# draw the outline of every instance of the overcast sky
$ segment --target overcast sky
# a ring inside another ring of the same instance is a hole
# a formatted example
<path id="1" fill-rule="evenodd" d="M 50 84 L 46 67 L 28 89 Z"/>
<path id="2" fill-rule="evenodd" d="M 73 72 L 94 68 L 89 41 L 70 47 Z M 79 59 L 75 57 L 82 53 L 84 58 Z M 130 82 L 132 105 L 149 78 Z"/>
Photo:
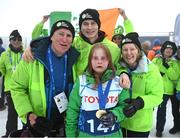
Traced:
<path id="1" fill-rule="evenodd" d="M 127 15 L 132 21 L 134 25 L 135 31 L 140 32 L 138 33 L 145 32 L 145 33 L 152 32 L 170 32 L 174 31 L 174 26 L 176 17 L 180 12 L 180 0 L 0 0 L 0 36 L 9 36 L 12 30 L 17 29 L 19 30 L 21 34 L 25 37 L 30 37 L 33 28 L 37 23 L 41 21 L 43 15 L 49 14 L 54 11 L 71 11 L 75 13 L 78 13 L 82 11 L 87 8 L 95 8 L 99 10 L 101 9 L 116 8 L 121 8 L 125 9 Z M 119 21 L 122 20 L 120 16 Z M 44 26 L 48 28 L 48 25 Z"/>

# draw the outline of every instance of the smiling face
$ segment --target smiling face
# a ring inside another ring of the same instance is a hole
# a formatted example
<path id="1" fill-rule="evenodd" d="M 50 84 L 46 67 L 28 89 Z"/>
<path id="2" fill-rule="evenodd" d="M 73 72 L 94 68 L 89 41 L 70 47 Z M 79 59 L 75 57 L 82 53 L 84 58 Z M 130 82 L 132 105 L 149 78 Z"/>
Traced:
<path id="1" fill-rule="evenodd" d="M 125 62 L 128 66 L 133 68 L 134 67 L 137 65 L 137 61 L 140 55 L 140 51 L 139 50 L 135 45 L 136 44 L 130 43 L 126 43 L 128 44 L 124 44 L 122 47 L 122 58 L 123 58 Z"/>
<path id="2" fill-rule="evenodd" d="M 56 30 L 52 36 L 51 38 L 52 42 L 52 48 L 55 53 L 58 57 L 59 54 L 60 56 L 64 54 L 68 51 L 71 46 L 73 38 L 73 36 L 71 32 L 70 31 L 70 30 L 62 28 L 57 30 Z"/>
<path id="3" fill-rule="evenodd" d="M 21 47 L 22 43 L 22 38 L 16 37 L 15 37 L 11 39 L 10 40 L 11 45 L 15 48 L 17 48 Z"/>
<path id="4" fill-rule="evenodd" d="M 173 49 L 171 48 L 165 48 L 164 52 L 163 53 L 164 57 L 166 58 L 170 58 L 173 54 Z"/>
<path id="5" fill-rule="evenodd" d="M 98 24 L 93 20 L 86 20 L 82 22 L 81 29 L 81 33 L 85 36 L 93 43 L 98 37 L 98 32 L 99 28 L 98 30 Z"/>

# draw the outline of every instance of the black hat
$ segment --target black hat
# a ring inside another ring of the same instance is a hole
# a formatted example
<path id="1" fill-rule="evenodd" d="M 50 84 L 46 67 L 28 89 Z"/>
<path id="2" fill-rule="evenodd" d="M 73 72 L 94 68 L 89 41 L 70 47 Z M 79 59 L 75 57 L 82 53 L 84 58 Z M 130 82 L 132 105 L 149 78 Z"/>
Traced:
<path id="1" fill-rule="evenodd" d="M 75 30 L 72 24 L 69 22 L 65 20 L 60 20 L 56 22 L 55 22 L 52 27 L 51 29 L 50 36 L 51 38 L 52 36 L 56 30 L 61 29 L 59 28 L 64 28 L 69 30 L 72 34 L 72 35 L 74 39 L 75 34 Z"/>
<path id="2" fill-rule="evenodd" d="M 2 38 L 0 38 L 0 45 L 4 44 L 3 43 Z"/>
<path id="3" fill-rule="evenodd" d="M 141 44 L 139 40 L 139 36 L 137 32 L 133 32 L 129 33 L 125 36 L 124 37 L 122 41 L 122 44 L 121 49 L 123 45 L 128 43 L 132 43 L 136 45 L 137 45 L 137 46 L 141 51 L 142 47 L 141 49 Z"/>
<path id="4" fill-rule="evenodd" d="M 80 15 L 79 20 L 79 28 L 81 29 L 82 22 L 86 20 L 93 20 L 98 24 L 98 28 L 100 28 L 101 24 L 98 11 L 95 9 L 88 9 L 84 10 Z"/>
<path id="5" fill-rule="evenodd" d="M 161 54 L 163 55 L 164 50 L 167 48 L 172 48 L 173 52 L 173 56 L 176 52 L 177 51 L 177 47 L 175 43 L 171 41 L 165 41 L 162 46 L 161 49 Z"/>
<path id="6" fill-rule="evenodd" d="M 22 39 L 22 37 L 18 31 L 19 30 L 13 30 L 10 35 L 9 37 L 9 41 L 13 39 L 14 38 L 20 38 L 21 41 Z"/>

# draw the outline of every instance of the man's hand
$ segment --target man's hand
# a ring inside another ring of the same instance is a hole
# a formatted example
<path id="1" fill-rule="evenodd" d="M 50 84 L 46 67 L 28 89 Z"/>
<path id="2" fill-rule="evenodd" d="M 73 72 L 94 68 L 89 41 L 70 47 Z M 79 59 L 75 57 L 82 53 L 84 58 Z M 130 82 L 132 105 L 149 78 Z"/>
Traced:
<path id="1" fill-rule="evenodd" d="M 118 8 L 120 14 L 123 18 L 125 21 L 127 18 L 127 17 L 125 13 L 125 10 L 120 8 Z"/>
<path id="2" fill-rule="evenodd" d="M 130 81 L 129 77 L 126 73 L 122 73 L 120 76 L 119 85 L 123 88 L 129 89 L 130 87 Z"/>
<path id="3" fill-rule="evenodd" d="M 24 52 L 22 56 L 22 59 L 27 62 L 33 61 L 34 59 L 33 54 L 30 47 L 27 47 Z"/>
<path id="4" fill-rule="evenodd" d="M 43 24 L 49 19 L 49 15 L 44 15 L 42 21 Z"/>
<path id="5" fill-rule="evenodd" d="M 51 123 L 47 118 L 35 115 L 35 114 L 31 112 L 27 114 L 27 122 L 28 128 L 29 126 L 34 136 L 38 136 L 43 137 L 41 136 L 45 137 L 43 136 L 49 136 L 51 129 L 51 125 L 52 127 Z"/>

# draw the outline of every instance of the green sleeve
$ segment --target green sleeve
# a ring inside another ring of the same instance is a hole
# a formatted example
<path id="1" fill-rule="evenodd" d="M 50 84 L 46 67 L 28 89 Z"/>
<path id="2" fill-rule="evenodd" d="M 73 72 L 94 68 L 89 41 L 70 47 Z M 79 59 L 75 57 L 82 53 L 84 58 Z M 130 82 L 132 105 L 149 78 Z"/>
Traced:
<path id="1" fill-rule="evenodd" d="M 173 60 L 169 63 L 167 63 L 171 66 L 167 69 L 167 75 L 169 79 L 173 81 L 177 81 L 179 79 L 179 75 L 178 71 L 179 73 L 179 68 L 177 62 L 174 60 Z"/>
<path id="2" fill-rule="evenodd" d="M 116 75 L 119 76 L 123 73 L 123 72 L 128 73 L 128 72 L 127 68 L 122 67 L 119 62 L 118 65 L 117 63 L 115 67 L 116 69 Z"/>
<path id="3" fill-rule="evenodd" d="M 180 77 L 179 79 L 176 86 L 176 91 L 179 91 L 180 93 Z"/>
<path id="4" fill-rule="evenodd" d="M 38 23 L 35 27 L 32 32 L 32 39 L 35 39 L 41 36 L 44 24 L 40 22 L 41 23 Z"/>
<path id="5" fill-rule="evenodd" d="M 126 104 L 125 104 L 124 100 L 130 97 L 129 91 L 127 89 L 123 89 L 118 98 L 118 104 L 115 108 L 111 110 L 115 116 L 116 116 L 118 121 L 120 122 L 125 119 L 125 115 L 123 113 L 123 108 L 124 108 Z"/>
<path id="6" fill-rule="evenodd" d="M 12 78 L 11 84 L 10 86 L 11 94 L 15 108 L 17 112 L 19 117 L 21 118 L 24 123 L 26 123 L 26 117 L 27 113 L 33 111 L 32 105 L 29 98 L 28 88 L 29 80 L 29 72 L 27 67 L 28 67 L 26 62 L 22 60 L 21 60 L 17 67 L 15 72 L 13 73 Z"/>
<path id="7" fill-rule="evenodd" d="M 134 28 L 132 23 L 129 19 L 125 19 L 127 20 L 124 20 L 124 25 L 126 34 L 134 31 Z"/>
<path id="8" fill-rule="evenodd" d="M 66 136 L 69 137 L 77 137 L 78 129 L 78 121 L 80 110 L 81 102 L 81 98 L 79 94 L 79 86 L 80 84 L 79 79 L 77 79 L 74 85 L 70 95 L 69 100 L 68 107 L 66 113 Z"/>
<path id="9" fill-rule="evenodd" d="M 163 92 L 164 94 L 163 82 L 162 78 L 157 67 L 158 66 L 156 66 L 152 63 L 150 64 L 149 65 L 148 70 L 149 70 L 147 74 L 144 76 L 146 81 L 145 84 L 146 86 L 145 95 L 139 96 L 143 99 L 144 103 L 144 109 L 153 108 L 151 107 L 156 107 L 162 102 Z"/>
<path id="10" fill-rule="evenodd" d="M 7 52 L 3 52 L 0 57 L 0 71 L 3 76 L 6 74 L 6 68 L 5 64 L 6 56 Z"/>

